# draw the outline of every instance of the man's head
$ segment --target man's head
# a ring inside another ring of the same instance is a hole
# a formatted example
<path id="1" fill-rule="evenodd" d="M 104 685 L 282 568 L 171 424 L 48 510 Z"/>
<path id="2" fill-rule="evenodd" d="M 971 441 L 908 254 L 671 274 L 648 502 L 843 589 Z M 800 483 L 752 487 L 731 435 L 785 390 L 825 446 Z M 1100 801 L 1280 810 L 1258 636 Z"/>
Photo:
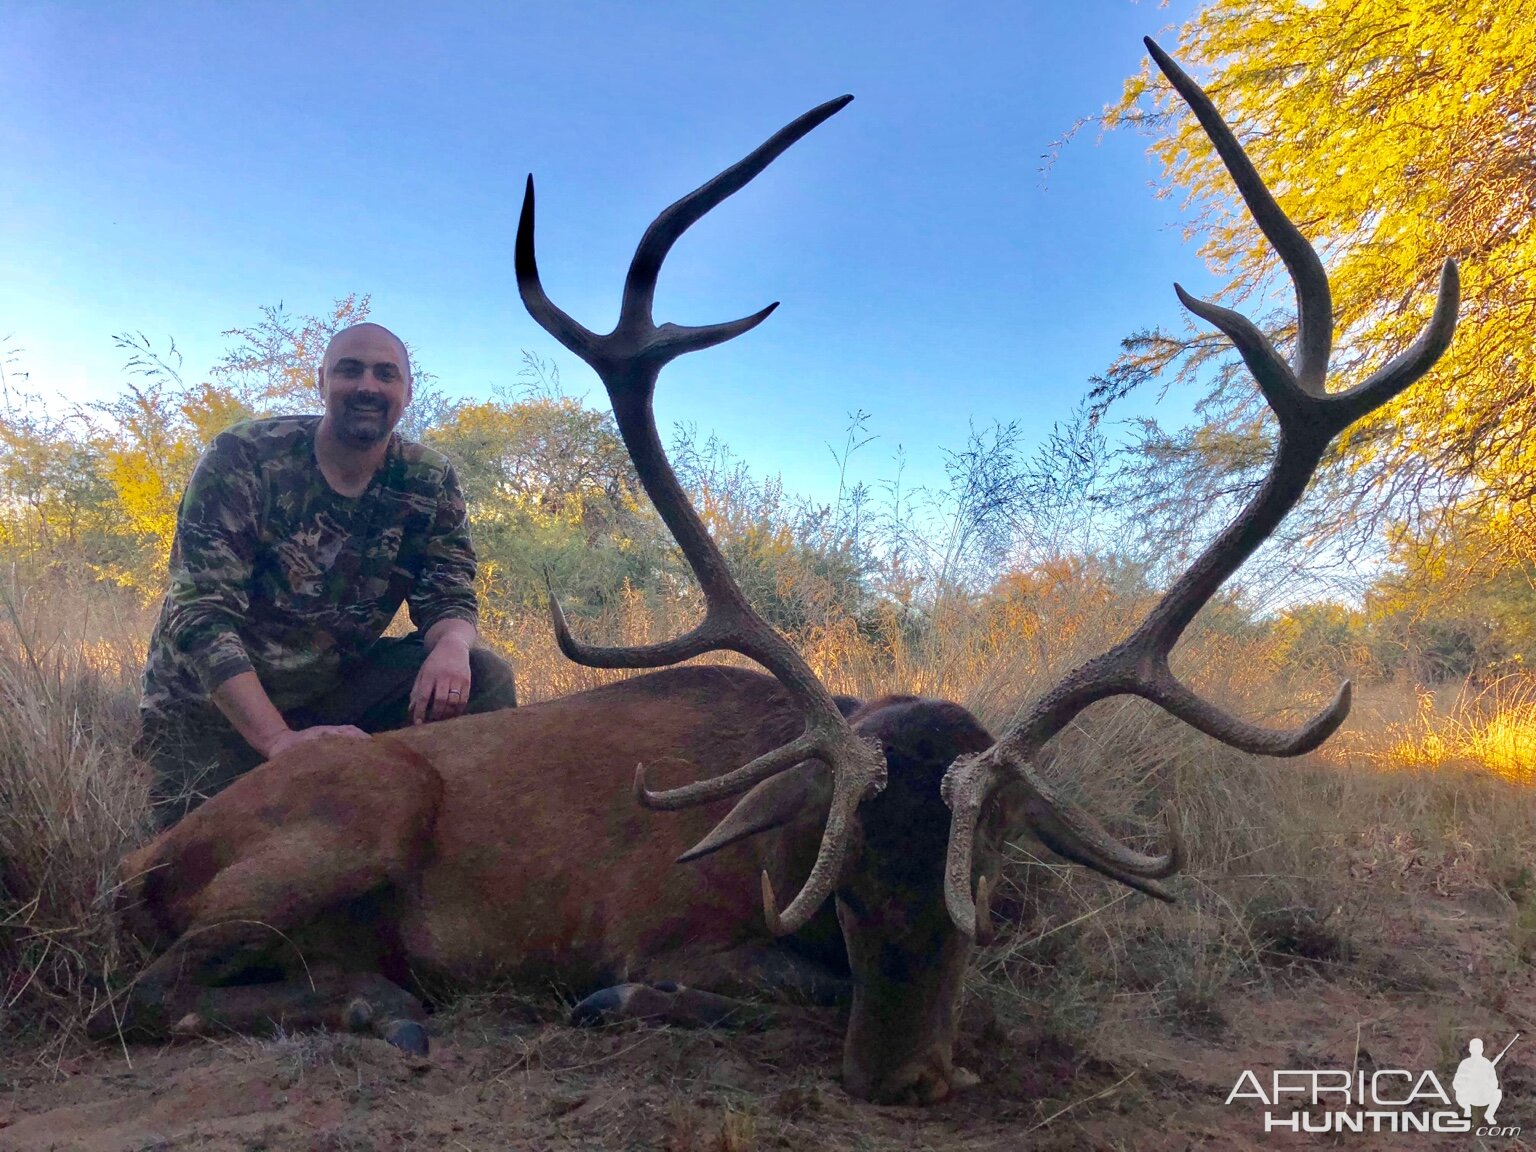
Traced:
<path id="1" fill-rule="evenodd" d="M 361 323 L 337 332 L 328 345 L 317 378 L 325 408 L 324 425 L 347 448 L 366 450 L 388 439 L 411 396 L 411 373 L 408 355 L 402 340 L 379 324 Z"/>
<path id="2" fill-rule="evenodd" d="M 1470 1041 L 1469 1046 L 1470 1054 L 1474 1057 L 1478 1057 L 1482 1055 L 1483 1049 L 1483 1043 L 1480 1038 L 1475 1038 Z"/>

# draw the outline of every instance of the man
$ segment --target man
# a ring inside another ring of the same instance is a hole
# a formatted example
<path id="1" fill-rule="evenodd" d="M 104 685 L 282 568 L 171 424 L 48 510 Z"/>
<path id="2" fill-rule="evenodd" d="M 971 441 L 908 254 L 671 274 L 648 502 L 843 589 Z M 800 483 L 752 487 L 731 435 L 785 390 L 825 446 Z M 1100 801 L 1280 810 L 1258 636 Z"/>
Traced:
<path id="1" fill-rule="evenodd" d="M 162 828 L 257 764 L 299 744 L 327 735 L 348 737 L 516 705 L 512 670 L 495 655 L 476 647 L 475 560 L 467 532 L 465 506 L 452 466 L 441 454 L 392 434 L 413 389 L 408 354 L 398 336 L 367 322 L 341 331 L 329 343 L 317 375 L 324 415 L 279 417 L 242 423 L 220 434 L 200 461 L 183 498 L 170 560 L 170 583 L 151 642 L 143 680 L 143 749 L 155 769 L 151 796 Z M 405 639 L 380 638 L 403 601 L 417 630 Z"/>

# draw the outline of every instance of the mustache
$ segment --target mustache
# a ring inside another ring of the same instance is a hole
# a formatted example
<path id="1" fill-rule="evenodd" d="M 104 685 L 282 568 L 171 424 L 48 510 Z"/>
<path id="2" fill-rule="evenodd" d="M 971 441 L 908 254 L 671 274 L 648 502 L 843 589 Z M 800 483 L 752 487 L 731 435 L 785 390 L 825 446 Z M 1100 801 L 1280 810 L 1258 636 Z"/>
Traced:
<path id="1" fill-rule="evenodd" d="M 362 394 L 355 394 L 346 398 L 344 405 L 345 410 L 349 412 L 377 412 L 388 411 L 388 400 L 382 396 Z"/>

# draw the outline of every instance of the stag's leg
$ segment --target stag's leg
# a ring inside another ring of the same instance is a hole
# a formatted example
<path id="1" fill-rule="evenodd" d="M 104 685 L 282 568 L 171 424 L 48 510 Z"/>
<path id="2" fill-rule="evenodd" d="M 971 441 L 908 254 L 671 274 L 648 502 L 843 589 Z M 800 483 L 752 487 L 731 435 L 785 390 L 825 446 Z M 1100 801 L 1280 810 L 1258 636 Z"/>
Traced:
<path id="1" fill-rule="evenodd" d="M 852 999 L 852 989 L 846 967 L 839 971 L 816 959 L 778 944 L 754 943 L 697 957 L 670 957 L 647 965 L 647 973 L 665 974 L 666 982 L 706 989 L 723 996 L 744 999 L 767 998 L 787 1003 L 823 1006 L 845 1005 Z"/>
<path id="2" fill-rule="evenodd" d="M 430 1050 L 422 1002 L 375 969 L 381 950 L 365 914 L 376 902 L 359 901 L 353 908 L 329 910 L 336 920 L 323 931 L 308 931 L 300 944 L 282 938 L 274 948 L 271 927 L 248 922 L 215 925 L 195 935 L 190 933 L 142 972 L 123 999 L 103 1006 L 87 1022 L 88 1035 L 101 1039 L 120 1034 L 137 1040 L 224 1033 L 254 1034 L 324 1028 L 370 1033 L 411 1054 L 424 1055 Z M 234 983 L 271 973 L 278 975 L 274 981 Z"/>
<path id="3" fill-rule="evenodd" d="M 411 1054 L 426 1055 L 429 1049 L 423 1005 L 415 997 L 379 973 L 348 973 L 334 969 L 309 971 L 299 978 L 286 978 L 273 983 L 210 987 L 183 980 L 168 980 L 152 966 L 137 983 L 127 1006 L 106 1006 L 91 1017 L 87 1031 L 98 1040 L 121 1033 L 125 1038 L 156 1039 L 224 1034 L 259 1035 L 322 1028 L 370 1033 Z"/>
<path id="4" fill-rule="evenodd" d="M 378 972 L 351 973 L 331 972 L 273 984 L 195 989 L 187 1012 L 178 1014 L 170 1032 L 174 1035 L 207 1035 L 220 1033 L 261 1034 L 277 1030 L 294 1031 L 321 1028 L 371 1034 L 413 1055 L 427 1056 L 430 1047 L 422 1003 L 413 995 Z"/>
<path id="5" fill-rule="evenodd" d="M 168 946 L 134 983 L 125 1002 L 99 1009 L 88 1026 L 93 1034 L 167 1035 L 200 1004 L 238 1030 L 251 1019 L 357 1023 L 414 1052 L 426 1049 L 419 1002 L 377 974 L 393 920 L 388 894 L 409 883 L 429 847 L 443 785 L 434 768 L 416 753 L 382 739 L 367 743 L 340 739 L 315 742 L 302 756 L 282 757 L 236 783 L 127 861 L 125 925 L 143 940 Z M 257 992 L 224 988 L 275 966 L 287 979 Z M 313 978 L 320 969 L 348 973 L 341 982 Z M 367 1009 L 346 1012 L 360 986 Z"/>
<path id="6" fill-rule="evenodd" d="M 591 994 L 572 1008 L 572 1023 L 591 1024 L 633 1020 L 684 1027 L 760 1027 L 770 1024 L 783 1013 L 780 1007 L 759 1002 L 764 998 L 788 1003 L 826 1006 L 844 1004 L 852 999 L 849 979 L 817 962 L 778 947 L 754 943 L 721 953 L 663 958 L 648 965 L 648 970 L 667 973 L 673 979 L 618 984 Z"/>

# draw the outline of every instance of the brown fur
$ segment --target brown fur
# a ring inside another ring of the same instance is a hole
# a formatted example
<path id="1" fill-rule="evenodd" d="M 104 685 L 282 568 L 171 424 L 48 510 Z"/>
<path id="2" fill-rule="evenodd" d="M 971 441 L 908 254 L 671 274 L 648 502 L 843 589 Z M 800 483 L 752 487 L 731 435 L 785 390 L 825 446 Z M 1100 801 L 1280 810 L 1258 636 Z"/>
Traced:
<path id="1" fill-rule="evenodd" d="M 133 1026 L 151 1033 L 208 1009 L 188 988 L 215 985 L 264 960 L 294 971 L 296 949 L 306 968 L 478 981 L 494 975 L 539 975 L 580 991 L 608 982 L 707 973 L 743 946 L 768 944 L 757 877 L 766 869 L 779 891 L 796 891 L 815 855 L 826 810 L 824 774 L 808 767 L 809 798 L 783 827 L 746 838 L 685 866 L 673 862 L 731 809 L 731 801 L 675 813 L 645 811 L 631 794 L 634 770 L 643 761 L 657 787 L 719 775 L 796 736 L 804 722 L 773 679 L 738 669 L 694 666 L 664 671 L 569 697 L 357 741 L 338 738 L 300 747 L 256 769 L 123 862 L 124 925 L 162 954 L 135 989 Z M 854 713 L 894 749 L 892 785 L 866 809 L 902 813 L 866 850 L 854 847 L 846 890 L 867 890 L 863 900 L 920 899 L 925 909 L 890 910 L 889 924 L 922 923 L 921 951 L 969 953 L 951 938 L 939 883 L 946 812 L 936 790 L 945 764 L 991 739 L 962 708 L 893 697 Z M 805 949 L 826 959 L 842 950 L 830 908 L 803 933 Z M 938 1021 L 946 1087 L 952 1003 L 885 1010 Z M 940 829 L 935 854 L 932 828 L 912 828 L 928 856 L 915 878 L 901 840 L 914 820 Z M 860 852 L 901 874 L 892 882 L 861 874 Z M 944 976 L 939 1000 L 958 997 L 958 976 Z M 951 731 L 966 720 L 977 735 L 956 744 Z M 292 1019 L 313 1022 L 316 1013 L 294 1007 Z M 895 770 L 902 764 L 918 756 L 921 770 Z M 903 965 L 922 968 L 925 956 L 913 954 Z M 231 1016 L 229 1027 L 255 1026 Z"/>

